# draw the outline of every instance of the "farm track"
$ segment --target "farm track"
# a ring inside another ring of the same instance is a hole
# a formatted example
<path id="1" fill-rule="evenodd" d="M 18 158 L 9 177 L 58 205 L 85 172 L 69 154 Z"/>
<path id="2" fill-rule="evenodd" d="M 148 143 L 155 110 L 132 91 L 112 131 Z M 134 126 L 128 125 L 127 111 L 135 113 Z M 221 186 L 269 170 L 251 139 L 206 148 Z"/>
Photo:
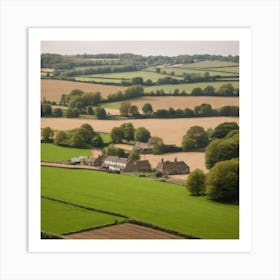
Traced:
<path id="1" fill-rule="evenodd" d="M 79 169 L 90 170 L 103 171 L 93 166 L 76 165 L 67 164 L 58 162 L 51 162 L 41 161 L 41 166 L 50 167 L 62 168 L 75 169 Z"/>
<path id="2" fill-rule="evenodd" d="M 134 224 L 128 223 L 122 223 L 124 224 L 112 225 L 97 229 L 87 230 L 82 232 L 65 235 L 66 238 L 77 239 L 182 239 L 183 237 L 168 233 L 160 230 Z"/>

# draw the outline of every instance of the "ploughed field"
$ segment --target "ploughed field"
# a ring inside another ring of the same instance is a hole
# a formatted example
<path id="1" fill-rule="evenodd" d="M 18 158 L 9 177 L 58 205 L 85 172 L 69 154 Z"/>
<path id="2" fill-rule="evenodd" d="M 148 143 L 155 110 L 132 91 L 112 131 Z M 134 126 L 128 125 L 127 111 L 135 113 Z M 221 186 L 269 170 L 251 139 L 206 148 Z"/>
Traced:
<path id="1" fill-rule="evenodd" d="M 204 118 L 191 118 L 169 119 L 141 119 L 119 120 L 101 120 L 83 119 L 79 118 L 75 119 L 63 118 L 41 118 L 41 128 L 48 127 L 48 126 L 55 130 L 67 130 L 77 128 L 86 123 L 90 124 L 94 129 L 96 131 L 110 133 L 113 127 L 117 127 L 124 123 L 132 122 L 135 128 L 144 127 L 150 131 L 152 136 L 157 136 L 162 138 L 165 144 L 175 144 L 181 147 L 182 138 L 190 127 L 195 125 L 204 127 L 206 129 L 210 128 L 214 128 L 221 123 L 226 122 L 239 122 L 239 117 L 206 117 Z"/>
<path id="2" fill-rule="evenodd" d="M 208 239 L 239 239 L 239 205 L 229 205 L 213 202 L 204 197 L 192 197 L 184 187 L 168 183 L 152 181 L 151 179 L 107 173 L 98 171 L 72 170 L 61 168 L 41 167 L 41 196 L 50 198 L 42 202 L 42 229 L 47 232 L 63 234 L 93 228 L 97 226 L 109 224 L 122 216 L 197 237 Z M 93 209 L 93 215 L 84 213 L 83 207 Z M 106 211 L 105 216 L 94 217 L 99 210 Z M 53 202 L 49 203 L 49 199 L 59 200 L 59 205 Z M 76 207 L 82 212 L 76 212 Z"/>
<path id="3" fill-rule="evenodd" d="M 46 80 L 42 79 L 41 82 L 41 99 L 45 98 L 47 100 L 55 101 L 59 101 L 62 94 L 67 94 L 71 92 L 71 91 L 75 89 L 79 89 L 85 92 L 100 92 L 102 97 L 105 98 L 110 94 L 125 90 L 125 87 L 98 84 L 78 82 L 58 80 Z"/>
<path id="4" fill-rule="evenodd" d="M 164 109 L 168 109 L 171 107 L 175 109 L 183 109 L 188 108 L 193 109 L 198 106 L 204 103 L 209 104 L 215 109 L 220 108 L 224 106 L 239 106 L 239 97 L 220 97 L 198 96 L 169 96 L 161 97 L 163 96 L 158 97 L 144 96 L 144 97 L 128 100 L 132 105 L 136 105 L 140 111 L 145 103 L 151 103 L 153 110 Z M 106 103 L 102 104 L 102 107 L 110 109 L 119 109 L 121 102 L 112 102 L 110 103 Z"/>
<path id="5" fill-rule="evenodd" d="M 88 230 L 67 235 L 66 234 L 66 238 L 77 239 L 180 239 L 179 236 L 162 231 L 144 226 L 128 223 L 122 223 L 124 224 L 113 225 L 100 228 L 96 229 Z"/>

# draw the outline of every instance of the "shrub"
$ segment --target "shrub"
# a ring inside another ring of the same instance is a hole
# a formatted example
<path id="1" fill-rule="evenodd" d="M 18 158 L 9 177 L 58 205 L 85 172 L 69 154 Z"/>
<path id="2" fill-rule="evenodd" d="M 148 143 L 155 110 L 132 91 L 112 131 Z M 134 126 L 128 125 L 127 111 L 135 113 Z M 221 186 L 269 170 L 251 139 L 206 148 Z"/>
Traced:
<path id="1" fill-rule="evenodd" d="M 196 169 L 190 173 L 187 179 L 186 184 L 187 189 L 189 190 L 191 194 L 195 196 L 204 195 L 205 193 L 205 182 L 206 176 L 203 172 L 203 171 L 199 169 Z"/>
<path id="2" fill-rule="evenodd" d="M 221 202 L 239 202 L 239 159 L 233 159 L 216 163 L 214 167 L 210 171 L 207 176 L 206 181 L 206 192 L 209 199 Z"/>

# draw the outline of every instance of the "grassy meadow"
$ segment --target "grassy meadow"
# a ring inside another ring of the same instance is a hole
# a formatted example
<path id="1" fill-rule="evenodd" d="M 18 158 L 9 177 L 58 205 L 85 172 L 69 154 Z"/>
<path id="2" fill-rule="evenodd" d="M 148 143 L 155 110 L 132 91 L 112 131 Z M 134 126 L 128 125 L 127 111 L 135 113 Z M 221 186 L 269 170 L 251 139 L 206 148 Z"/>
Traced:
<path id="1" fill-rule="evenodd" d="M 237 205 L 229 205 L 213 202 L 203 197 L 191 197 L 184 187 L 167 183 L 152 181 L 148 179 L 94 171 L 41 167 L 41 194 L 45 196 L 97 209 L 105 210 L 147 222 L 195 236 L 208 239 L 235 239 L 239 237 L 239 209 Z M 52 231 L 61 232 L 57 212 L 50 216 L 50 219 L 57 219 L 57 222 L 53 222 Z M 68 222 L 70 226 L 73 223 L 70 216 Z M 104 218 L 104 223 L 106 223 L 108 217 Z M 77 226 L 74 230 L 78 230 Z"/>
<path id="2" fill-rule="evenodd" d="M 72 157 L 83 156 L 88 156 L 92 153 L 90 149 L 82 149 L 67 147 L 58 146 L 50 143 L 41 143 L 41 161 L 51 161 L 49 162 L 56 161 L 66 161 L 72 158 Z"/>
<path id="3" fill-rule="evenodd" d="M 41 228 L 43 231 L 50 232 L 56 234 L 64 234 L 68 233 L 82 230 L 114 223 L 116 221 L 123 221 L 123 218 L 94 211 L 92 211 L 70 205 L 65 204 L 47 199 L 41 198 Z"/>

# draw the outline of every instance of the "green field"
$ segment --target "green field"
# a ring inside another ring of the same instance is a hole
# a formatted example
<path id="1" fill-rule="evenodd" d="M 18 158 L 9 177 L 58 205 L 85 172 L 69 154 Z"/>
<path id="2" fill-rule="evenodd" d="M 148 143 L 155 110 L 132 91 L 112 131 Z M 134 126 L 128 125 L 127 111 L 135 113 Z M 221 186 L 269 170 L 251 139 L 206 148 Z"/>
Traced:
<path id="1" fill-rule="evenodd" d="M 49 143 L 41 143 L 41 161 L 66 161 L 72 158 L 73 157 L 84 156 L 88 156 L 92 153 L 90 149 L 82 149 L 66 147 L 59 146 Z"/>
<path id="2" fill-rule="evenodd" d="M 184 67 L 187 68 L 202 68 L 206 69 L 213 68 L 217 68 L 226 67 L 235 66 L 235 67 L 239 65 L 239 64 L 234 62 L 228 61 L 210 60 L 207 60 L 203 61 L 196 62 L 189 64 L 185 64 Z"/>
<path id="3" fill-rule="evenodd" d="M 191 197 L 184 187 L 172 184 L 161 182 L 156 182 L 149 179 L 141 178 L 134 176 L 129 176 L 105 173 L 96 171 L 76 170 L 42 167 L 41 170 L 41 191 L 42 195 L 77 204 L 120 214 L 139 220 L 147 222 L 198 237 L 209 239 L 237 239 L 239 236 L 239 207 L 236 205 L 229 205 L 213 202 L 203 197 Z M 59 219 L 55 213 L 52 218 L 58 220 L 53 222 L 52 229 L 54 231 L 59 232 Z M 70 216 L 68 221 L 69 225 L 73 224 Z M 73 231 L 70 227 L 68 231 Z M 47 229 L 49 225 L 45 225 Z"/>
<path id="4" fill-rule="evenodd" d="M 107 144 L 112 142 L 112 141 L 111 137 L 109 133 L 99 133 L 99 134 L 102 138 L 104 143 Z"/>
<path id="5" fill-rule="evenodd" d="M 41 201 L 41 230 L 44 231 L 56 234 L 63 234 L 82 230 L 114 223 L 116 221 L 123 221 L 123 218 L 94 211 L 92 211 L 77 207 L 46 199 L 42 198 Z"/>
<path id="6" fill-rule="evenodd" d="M 186 91 L 186 93 L 191 93 L 191 91 L 195 88 L 200 87 L 203 89 L 207 86 L 212 85 L 216 90 L 227 82 L 223 81 L 220 82 L 211 82 L 191 83 L 180 84 L 170 85 L 161 85 L 155 86 L 145 87 L 144 91 L 148 93 L 150 92 L 158 90 L 163 90 L 167 93 L 171 92 L 171 93 L 176 89 L 178 89 L 180 91 Z M 230 82 L 234 88 L 238 88 L 239 86 L 239 82 L 237 81 L 230 81 Z"/>

